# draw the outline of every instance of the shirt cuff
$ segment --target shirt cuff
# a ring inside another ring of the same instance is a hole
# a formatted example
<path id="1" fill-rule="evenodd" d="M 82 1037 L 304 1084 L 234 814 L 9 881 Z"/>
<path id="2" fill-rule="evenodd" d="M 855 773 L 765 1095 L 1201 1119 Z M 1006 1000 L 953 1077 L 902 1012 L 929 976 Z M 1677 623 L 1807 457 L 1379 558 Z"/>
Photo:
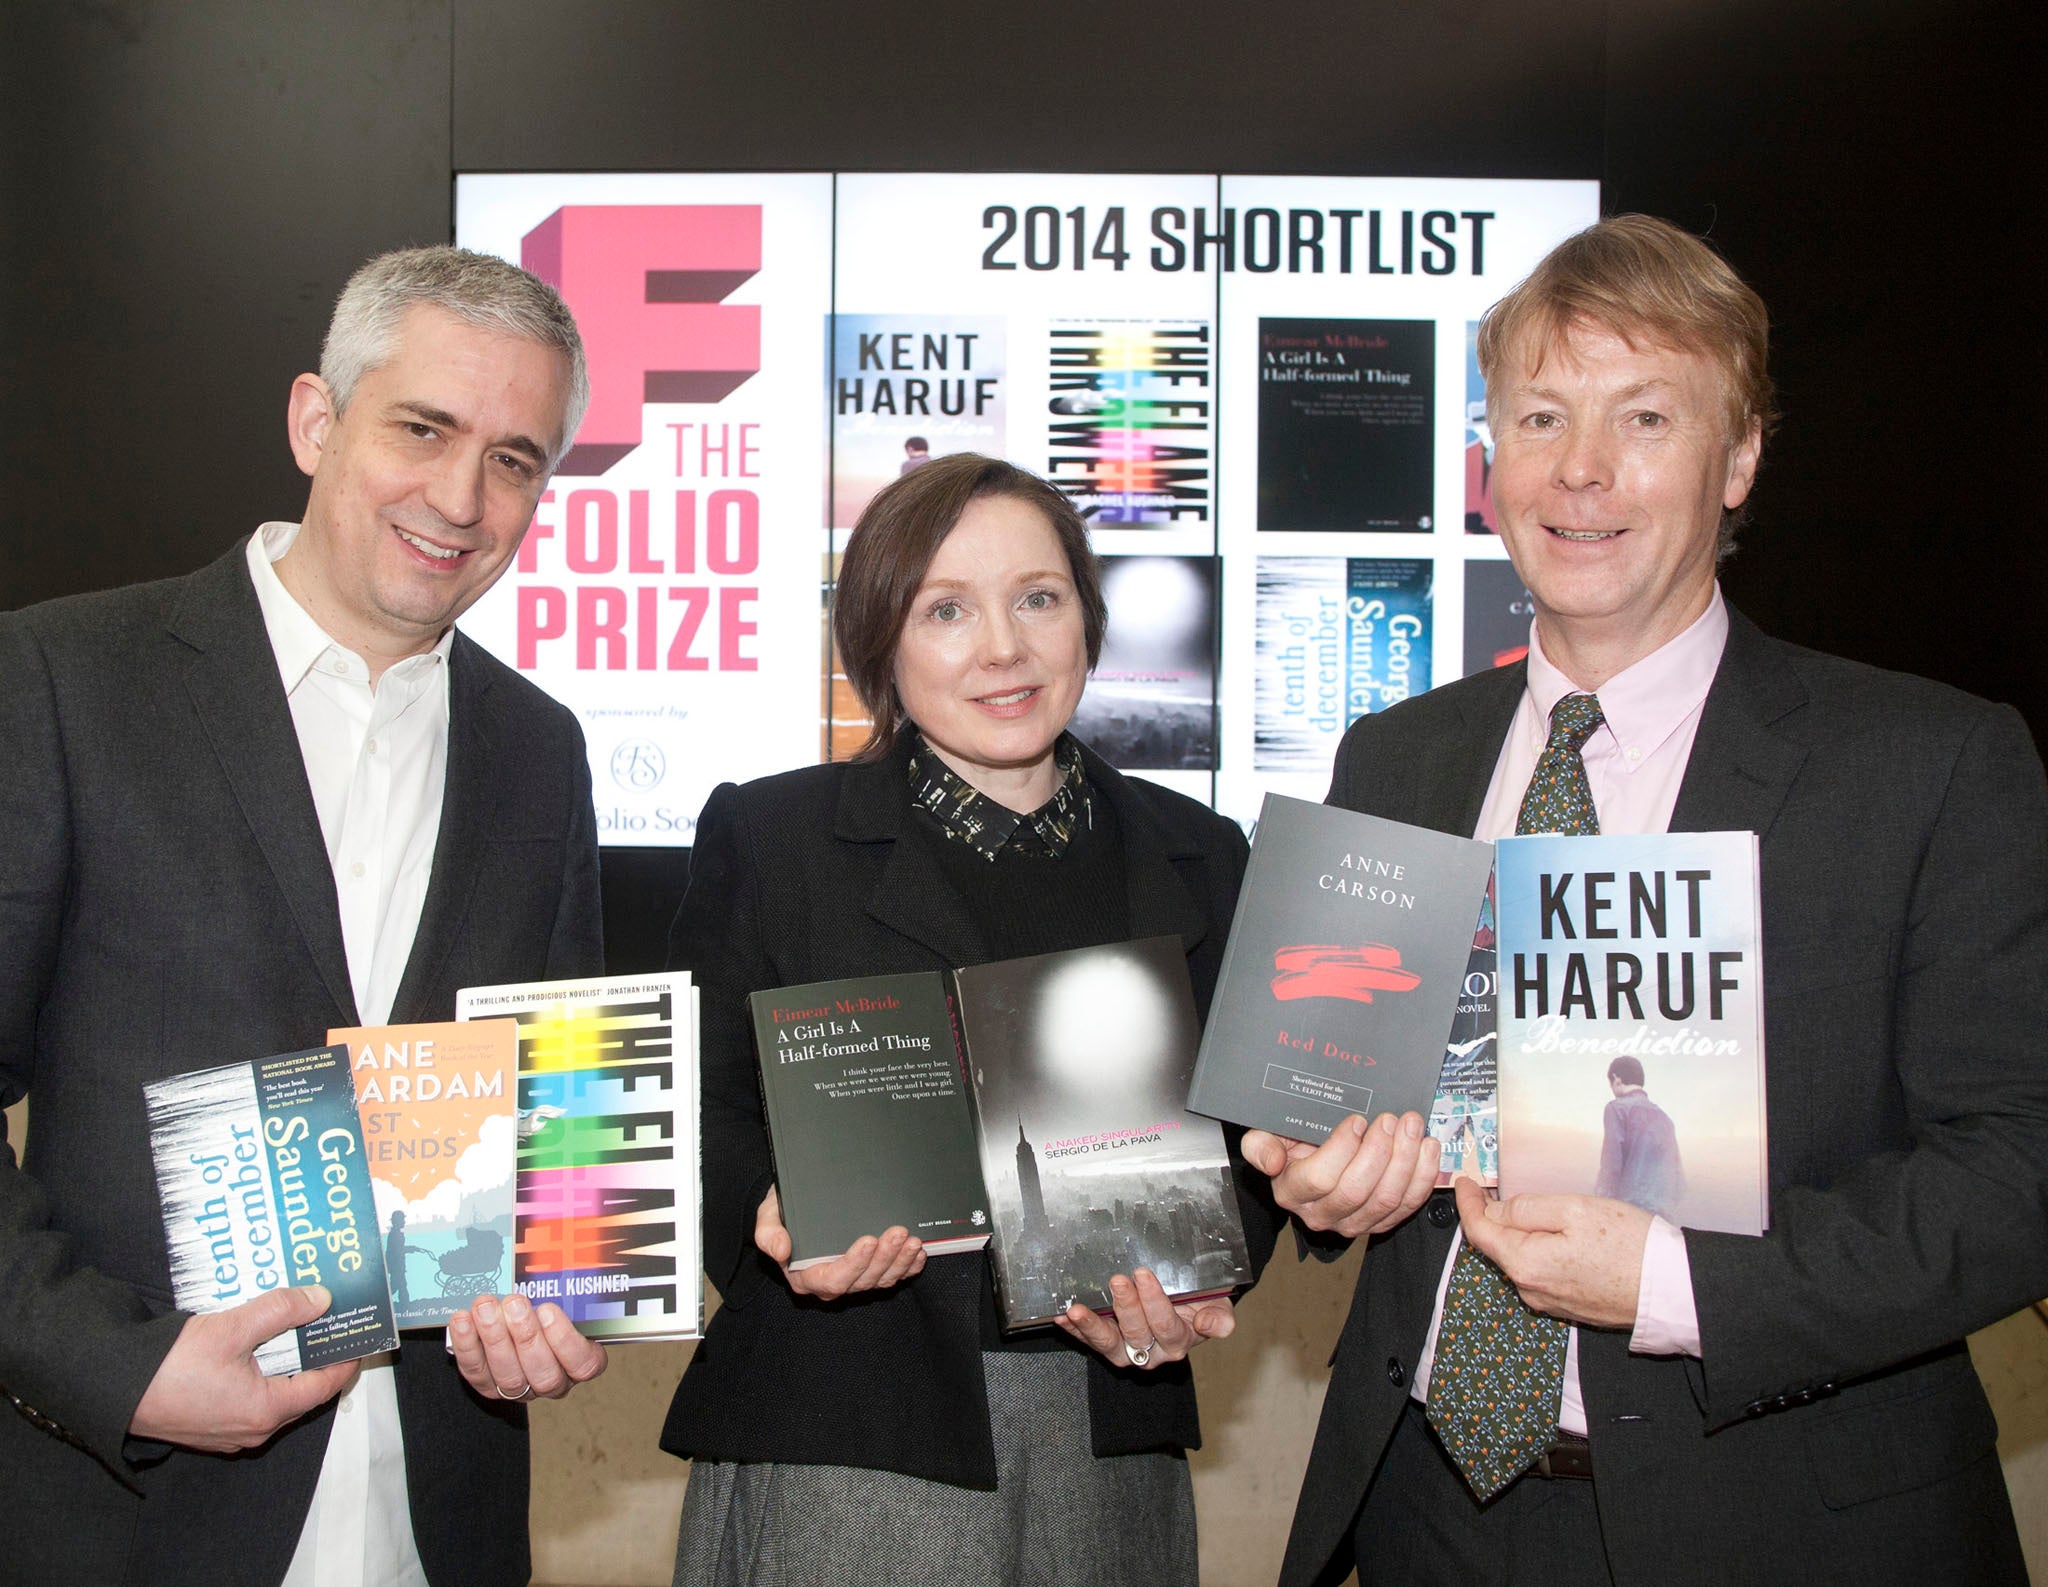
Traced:
<path id="1" fill-rule="evenodd" d="M 1637 1315 L 1629 1346 L 1632 1353 L 1701 1357 L 1700 1329 L 1684 1235 L 1680 1229 L 1660 1216 L 1654 1217 L 1644 1247 L 1637 1301 Z"/>

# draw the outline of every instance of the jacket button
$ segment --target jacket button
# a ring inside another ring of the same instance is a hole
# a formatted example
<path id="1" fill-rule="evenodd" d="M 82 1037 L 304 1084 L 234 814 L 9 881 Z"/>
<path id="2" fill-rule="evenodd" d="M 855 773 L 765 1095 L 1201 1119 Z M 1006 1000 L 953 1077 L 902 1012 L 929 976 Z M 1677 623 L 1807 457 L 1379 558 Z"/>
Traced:
<path id="1" fill-rule="evenodd" d="M 1446 1228 L 1456 1220 L 1455 1205 L 1449 1200 L 1440 1196 L 1431 1198 L 1426 1214 L 1430 1224 L 1439 1229 Z"/>
<path id="2" fill-rule="evenodd" d="M 1389 1383 L 1396 1387 L 1403 1387 L 1407 1381 L 1407 1373 L 1404 1365 L 1399 1358 L 1389 1357 L 1386 1366 L 1386 1373 Z"/>

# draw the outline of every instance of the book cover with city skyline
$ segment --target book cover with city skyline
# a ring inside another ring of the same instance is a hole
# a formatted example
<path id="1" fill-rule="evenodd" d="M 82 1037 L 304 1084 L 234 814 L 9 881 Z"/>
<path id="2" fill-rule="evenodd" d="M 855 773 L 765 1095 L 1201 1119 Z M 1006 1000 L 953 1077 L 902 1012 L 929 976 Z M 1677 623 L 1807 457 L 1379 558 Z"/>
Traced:
<path id="1" fill-rule="evenodd" d="M 1183 1108 L 1199 1037 L 1182 942 L 1170 936 L 993 963 L 956 972 L 960 1015 L 975 1095 L 983 1170 L 996 1229 L 992 1244 L 1000 1309 L 1006 1330 L 1048 1323 L 1075 1301 L 1106 1313 L 1110 1276 L 1147 1267 L 1171 1296 L 1224 1293 L 1252 1276 L 1221 1127 Z"/>

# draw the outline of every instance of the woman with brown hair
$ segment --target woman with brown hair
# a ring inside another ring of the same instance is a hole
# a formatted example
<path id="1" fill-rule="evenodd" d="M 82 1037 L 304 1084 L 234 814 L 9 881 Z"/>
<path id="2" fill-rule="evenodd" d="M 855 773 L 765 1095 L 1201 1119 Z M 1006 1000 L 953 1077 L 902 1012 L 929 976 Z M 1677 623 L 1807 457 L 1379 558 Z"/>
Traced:
<path id="1" fill-rule="evenodd" d="M 724 1301 L 672 1401 L 662 1447 L 694 1461 L 678 1545 L 678 1584 L 803 1583 L 1189 1583 L 1197 1579 L 1193 1507 L 1184 1451 L 1200 1441 L 1187 1351 L 1235 1323 L 1228 1298 L 1175 1306 L 1146 1271 L 1113 1280 L 1114 1319 L 1076 1307 L 1051 1332 L 1002 1336 L 984 1253 L 934 1259 L 901 1227 L 866 1235 L 837 1260 L 789 1272 L 744 1000 L 750 991 L 828 979 L 962 965 L 1170 933 L 1183 937 L 1199 1007 L 1206 1012 L 1246 857 L 1239 829 L 1192 800 L 1119 774 L 1066 733 L 1107 622 L 1096 561 L 1072 504 L 1040 479 L 1000 461 L 962 453 L 936 458 L 887 486 L 862 515 L 844 555 L 833 620 L 848 677 L 873 716 L 873 733 L 857 758 L 716 790 L 703 811 L 670 957 L 702 986 L 705 1264 Z M 1260 1189 L 1239 1191 L 1254 1267 L 1269 1255 L 1277 1222 Z"/>

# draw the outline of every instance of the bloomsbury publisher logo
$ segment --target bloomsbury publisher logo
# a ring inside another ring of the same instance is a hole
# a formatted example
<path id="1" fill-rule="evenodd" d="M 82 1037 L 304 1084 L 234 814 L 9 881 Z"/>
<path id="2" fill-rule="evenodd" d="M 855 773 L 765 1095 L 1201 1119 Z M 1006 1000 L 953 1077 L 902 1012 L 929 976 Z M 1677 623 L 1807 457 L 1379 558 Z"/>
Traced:
<path id="1" fill-rule="evenodd" d="M 569 476 L 599 475 L 641 445 L 643 403 L 656 402 L 717 403 L 761 368 L 761 308 L 721 301 L 762 269 L 762 209 L 758 205 L 570 206 L 561 207 L 523 238 L 521 264 L 558 288 L 575 315 L 586 347 L 592 388 L 591 402 L 576 439 L 557 472 Z"/>

